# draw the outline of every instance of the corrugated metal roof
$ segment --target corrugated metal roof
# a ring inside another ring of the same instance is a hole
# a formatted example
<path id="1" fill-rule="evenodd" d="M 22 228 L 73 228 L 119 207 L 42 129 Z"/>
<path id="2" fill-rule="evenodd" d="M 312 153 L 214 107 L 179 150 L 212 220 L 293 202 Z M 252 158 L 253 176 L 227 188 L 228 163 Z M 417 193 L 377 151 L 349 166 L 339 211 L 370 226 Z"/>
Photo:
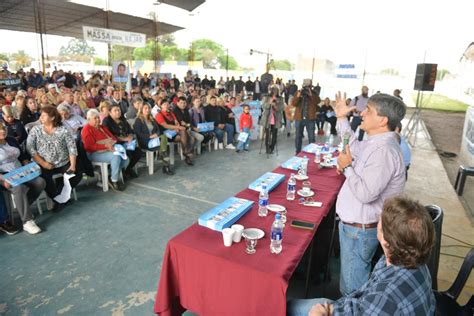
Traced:
<path id="1" fill-rule="evenodd" d="M 157 0 L 160 2 L 165 4 L 170 5 L 184 9 L 188 11 L 192 11 L 206 1 L 204 0 L 165 0 L 161 1 Z"/>
<path id="2" fill-rule="evenodd" d="M 102 9 L 70 2 L 63 0 L 39 0 L 39 9 L 43 33 L 53 35 L 83 38 L 82 25 L 106 28 L 106 12 Z M 0 3 L 0 29 L 4 29 L 8 30 L 39 33 L 38 21 L 35 16 L 35 4 L 38 0 L 2 0 Z M 148 18 L 140 17 L 109 11 L 109 28 L 118 30 L 145 33 L 148 38 L 153 38 L 155 34 L 155 22 Z M 161 35 L 174 32 L 183 28 L 181 27 L 161 22 L 157 22 L 157 34 Z M 177 2 L 176 6 L 181 5 L 188 1 L 170 1 L 168 2 Z M 191 3 L 197 3 L 201 4 L 204 1 L 189 1 Z"/>

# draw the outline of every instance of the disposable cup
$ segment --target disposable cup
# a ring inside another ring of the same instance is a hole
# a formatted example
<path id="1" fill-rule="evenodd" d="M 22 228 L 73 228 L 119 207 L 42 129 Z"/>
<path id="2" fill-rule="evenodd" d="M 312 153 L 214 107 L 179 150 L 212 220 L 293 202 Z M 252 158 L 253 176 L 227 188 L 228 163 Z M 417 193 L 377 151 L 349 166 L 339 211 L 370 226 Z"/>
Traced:
<path id="1" fill-rule="evenodd" d="M 238 243 L 241 241 L 243 229 L 244 229 L 244 226 L 239 224 L 234 224 L 236 225 L 232 225 L 231 228 L 232 229 L 234 230 L 233 238 L 233 242 Z"/>
<path id="2" fill-rule="evenodd" d="M 224 228 L 222 231 L 223 236 L 224 246 L 229 247 L 233 244 L 232 243 L 234 233 L 234 229 L 230 228 Z"/>

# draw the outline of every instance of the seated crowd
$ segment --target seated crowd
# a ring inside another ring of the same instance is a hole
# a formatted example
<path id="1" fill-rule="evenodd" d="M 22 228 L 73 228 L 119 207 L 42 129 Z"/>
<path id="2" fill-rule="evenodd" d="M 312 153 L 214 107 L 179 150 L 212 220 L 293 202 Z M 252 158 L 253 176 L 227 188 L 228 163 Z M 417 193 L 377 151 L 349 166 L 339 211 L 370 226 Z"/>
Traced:
<path id="1" fill-rule="evenodd" d="M 132 90 L 128 94 L 122 87 L 113 85 L 108 74 L 95 74 L 86 82 L 82 74 L 59 71 L 44 75 L 32 69 L 28 72 L 21 70 L 14 74 L 3 68 L 2 76 L 21 79 L 19 86 L 12 87 L 0 86 L 0 173 L 5 174 L 34 161 L 41 169 L 41 176 L 17 186 L 13 186 L 1 177 L 2 191 L 10 194 L 22 221 L 23 229 L 32 235 L 42 231 L 33 220 L 30 207 L 44 189 L 48 198 L 52 200 L 52 212 L 60 211 L 69 202 L 61 203 L 55 200 L 64 187 L 63 173 L 74 175 L 68 179 L 72 190 L 81 182 L 83 175 L 94 176 L 92 163 L 109 163 L 110 169 L 108 183 L 112 189 L 120 191 L 125 189 L 124 181 L 138 177 L 135 167 L 146 151 L 154 151 L 162 165 L 164 175 L 173 175 L 169 154 L 169 144 L 178 143 L 186 165 L 193 166 L 194 153 L 201 154 L 202 147 L 216 140 L 218 148 L 236 149 L 236 122 L 232 108 L 243 104 L 244 95 L 254 91 L 257 84 L 257 96 L 264 90 L 259 81 L 243 83 L 242 78 L 216 82 L 206 76 L 202 81 L 196 76 L 188 76 L 181 82 L 175 77 L 158 79 L 142 76 L 132 77 Z M 17 231 L 10 223 L 7 210 L 9 195 L 0 194 L 0 230 L 12 235 Z M 242 130 L 249 132 L 252 124 L 248 106 L 242 115 L 247 118 Z M 213 122 L 215 128 L 200 132 L 200 123 Z M 242 149 L 249 149 L 248 139 Z"/>

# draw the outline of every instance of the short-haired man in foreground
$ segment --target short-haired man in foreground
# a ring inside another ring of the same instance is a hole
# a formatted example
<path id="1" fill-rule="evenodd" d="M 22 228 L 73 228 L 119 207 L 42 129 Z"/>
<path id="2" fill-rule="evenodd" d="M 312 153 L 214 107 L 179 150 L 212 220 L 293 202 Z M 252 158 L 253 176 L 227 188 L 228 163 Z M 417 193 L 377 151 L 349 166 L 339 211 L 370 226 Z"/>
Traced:
<path id="1" fill-rule="evenodd" d="M 431 276 L 426 265 L 430 252 L 435 240 L 434 226 L 431 217 L 424 207 L 417 202 L 403 197 L 395 197 L 385 201 L 382 213 L 377 229 L 377 237 L 382 247 L 384 254 L 377 263 L 369 279 L 362 287 L 351 294 L 343 297 L 336 301 L 332 301 L 325 299 L 293 300 L 288 303 L 287 310 L 287 315 L 307 315 L 311 316 L 322 315 L 434 315 L 436 304 L 432 288 Z"/>

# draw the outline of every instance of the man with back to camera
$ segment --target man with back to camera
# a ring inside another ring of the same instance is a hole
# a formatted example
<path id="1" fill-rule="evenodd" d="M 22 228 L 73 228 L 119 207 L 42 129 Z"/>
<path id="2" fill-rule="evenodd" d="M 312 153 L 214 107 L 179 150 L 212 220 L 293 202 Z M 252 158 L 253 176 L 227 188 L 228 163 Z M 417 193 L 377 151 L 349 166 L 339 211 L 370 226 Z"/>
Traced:
<path id="1" fill-rule="evenodd" d="M 405 197 L 395 197 L 385 201 L 382 214 L 377 229 L 377 238 L 380 243 L 384 253 L 377 263 L 369 280 L 356 291 L 333 302 L 326 299 L 294 300 L 289 301 L 287 307 L 287 315 L 293 316 L 306 315 L 312 316 L 335 315 L 435 315 L 436 302 L 432 288 L 432 280 L 426 264 L 435 241 L 435 230 L 431 217 L 425 208 L 419 203 Z"/>
<path id="2" fill-rule="evenodd" d="M 336 206 L 336 211 L 341 220 L 339 224 L 339 238 L 341 246 L 341 267 L 340 290 L 343 295 L 348 295 L 362 286 L 368 279 L 371 267 L 371 261 L 377 247 L 376 230 L 377 224 L 385 199 L 401 194 L 404 188 L 405 180 L 405 169 L 402 155 L 395 131 L 398 124 L 403 118 L 406 112 L 406 106 L 400 99 L 386 94 L 377 94 L 370 97 L 366 108 L 361 114 L 362 121 L 360 127 L 368 136 L 367 140 L 358 141 L 350 127 L 347 116 L 354 108 L 346 105 L 345 97 L 339 92 L 336 98 L 336 114 L 338 131 L 342 139 L 347 135 L 351 135 L 349 142 L 345 147 L 345 151 L 338 156 L 337 166 L 339 171 L 344 173 L 346 179 L 338 195 Z"/>

